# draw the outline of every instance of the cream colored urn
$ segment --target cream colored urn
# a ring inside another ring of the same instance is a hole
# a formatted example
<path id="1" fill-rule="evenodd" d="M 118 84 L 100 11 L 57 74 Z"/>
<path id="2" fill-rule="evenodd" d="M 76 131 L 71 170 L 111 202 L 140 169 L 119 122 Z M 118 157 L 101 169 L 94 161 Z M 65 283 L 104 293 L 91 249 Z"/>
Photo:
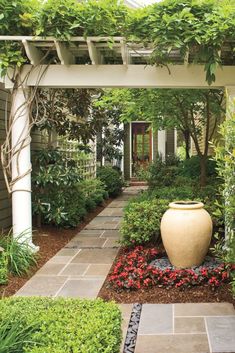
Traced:
<path id="1" fill-rule="evenodd" d="M 169 208 L 162 217 L 161 224 L 161 234 L 164 247 L 172 265 L 178 268 L 187 268 L 201 265 L 208 251 L 212 235 L 212 221 L 208 212 L 203 208 L 204 204 L 201 202 L 187 201 L 177 201 L 169 204 Z"/>

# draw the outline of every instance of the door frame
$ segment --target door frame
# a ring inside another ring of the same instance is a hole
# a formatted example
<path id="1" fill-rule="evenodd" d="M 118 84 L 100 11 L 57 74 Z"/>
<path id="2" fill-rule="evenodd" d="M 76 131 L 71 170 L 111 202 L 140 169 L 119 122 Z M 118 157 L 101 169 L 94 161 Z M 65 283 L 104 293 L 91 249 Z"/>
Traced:
<path id="1" fill-rule="evenodd" d="M 130 178 L 132 178 L 132 172 L 133 160 L 132 156 L 133 148 L 132 133 L 133 131 L 132 124 L 142 123 L 150 124 L 151 128 L 151 160 L 152 162 L 154 157 L 153 152 L 153 132 L 151 124 L 151 122 L 145 121 L 134 121 L 130 122 L 130 134 L 129 138 L 130 142 L 130 160 Z"/>

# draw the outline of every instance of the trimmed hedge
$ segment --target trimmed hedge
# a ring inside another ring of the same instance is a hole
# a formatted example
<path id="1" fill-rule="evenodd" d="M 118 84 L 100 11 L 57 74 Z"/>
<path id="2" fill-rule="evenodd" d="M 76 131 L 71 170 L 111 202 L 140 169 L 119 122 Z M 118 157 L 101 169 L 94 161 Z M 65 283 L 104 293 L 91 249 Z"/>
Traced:
<path id="1" fill-rule="evenodd" d="M 30 336 L 25 338 L 22 352 L 34 353 L 118 353 L 120 348 L 121 338 L 121 314 L 119 309 L 116 304 L 112 302 L 106 303 L 100 299 L 96 300 L 67 299 L 61 298 L 57 299 L 33 297 L 24 298 L 24 297 L 2 299 L 0 302 L 0 323 L 8 323 L 10 316 L 12 325 L 18 324 L 18 326 L 27 327 L 33 326 L 34 328 Z M 0 342 L 0 351 L 1 345 L 5 342 Z M 2 333 L 0 331 L 0 338 Z"/>

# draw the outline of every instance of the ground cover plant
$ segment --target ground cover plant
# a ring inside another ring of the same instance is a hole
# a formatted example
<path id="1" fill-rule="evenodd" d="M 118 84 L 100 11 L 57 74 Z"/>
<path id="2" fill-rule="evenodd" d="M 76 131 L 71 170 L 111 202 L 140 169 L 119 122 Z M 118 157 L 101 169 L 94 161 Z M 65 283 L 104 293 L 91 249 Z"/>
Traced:
<path id="1" fill-rule="evenodd" d="M 6 352 L 50 353 L 68 353 L 72 352 L 83 353 L 92 353 L 96 352 L 111 353 L 118 353 L 120 348 L 121 336 L 121 314 L 119 308 L 112 302 L 106 303 L 101 300 L 59 299 L 43 298 L 20 298 L 14 298 L 4 299 L 0 301 L 0 337 L 4 339 L 0 341 L 0 351 L 5 353 L 4 349 L 7 339 L 13 349 Z M 13 335 L 10 328 L 15 328 L 16 324 L 18 328 Z M 6 326 L 8 329 L 8 337 L 6 334 Z M 17 352 L 17 347 L 20 348 Z"/>
<path id="2" fill-rule="evenodd" d="M 198 270 L 192 269 L 173 269 L 169 267 L 163 269 L 154 267 L 151 262 L 157 258 L 161 259 L 162 257 L 166 256 L 165 252 L 154 247 L 148 247 L 139 246 L 129 249 L 127 248 L 121 256 L 117 260 L 108 278 L 109 283 L 115 290 L 136 290 L 155 286 L 169 288 L 173 287 L 181 289 L 184 289 L 195 286 L 206 285 L 213 289 L 220 286 L 223 283 L 229 282 L 231 273 L 235 272 L 235 266 L 231 264 L 220 263 L 216 267 L 210 268 L 206 267 L 202 267 Z"/>

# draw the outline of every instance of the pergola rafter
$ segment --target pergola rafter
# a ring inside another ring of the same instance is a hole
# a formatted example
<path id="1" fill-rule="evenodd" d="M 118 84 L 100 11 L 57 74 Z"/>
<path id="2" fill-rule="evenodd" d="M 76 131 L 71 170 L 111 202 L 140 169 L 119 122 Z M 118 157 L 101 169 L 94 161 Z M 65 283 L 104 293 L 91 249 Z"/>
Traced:
<path id="1" fill-rule="evenodd" d="M 231 62 L 229 58 L 231 47 L 225 44 L 221 52 L 223 67 L 216 70 L 216 80 L 210 87 L 206 81 L 204 63 L 193 64 L 196 54 L 189 51 L 186 56 L 182 57 L 178 49 L 171 50 L 172 65 L 159 67 L 148 65 L 154 49 L 151 44 L 145 45 L 138 43 L 130 43 L 123 37 L 73 37 L 68 41 L 60 41 L 53 37 L 7 36 L 0 36 L 0 41 L 20 42 L 24 46 L 26 62 L 20 72 L 24 90 L 28 87 L 77 88 L 117 87 L 142 88 L 226 88 L 228 95 L 228 99 L 235 99 L 235 66 L 229 66 Z M 19 153 L 17 162 L 13 158 L 12 165 L 12 176 L 16 178 L 18 174 L 17 164 L 19 164 L 22 177 L 14 185 L 12 200 L 13 220 L 13 233 L 16 235 L 28 229 L 31 235 L 32 229 L 31 218 L 31 176 L 27 171 L 31 168 L 30 157 L 30 146 L 28 143 Z M 12 113 L 14 117 L 12 133 L 12 151 L 16 148 L 20 138 L 26 138 L 25 129 L 29 124 L 29 113 L 26 108 L 22 110 L 21 106 L 27 105 L 27 94 L 22 92 L 22 86 L 15 91 L 12 104 Z M 6 88 L 12 89 L 15 83 L 10 79 L 14 70 L 10 70 L 5 78 Z M 31 236 L 27 239 L 32 244 Z"/>

